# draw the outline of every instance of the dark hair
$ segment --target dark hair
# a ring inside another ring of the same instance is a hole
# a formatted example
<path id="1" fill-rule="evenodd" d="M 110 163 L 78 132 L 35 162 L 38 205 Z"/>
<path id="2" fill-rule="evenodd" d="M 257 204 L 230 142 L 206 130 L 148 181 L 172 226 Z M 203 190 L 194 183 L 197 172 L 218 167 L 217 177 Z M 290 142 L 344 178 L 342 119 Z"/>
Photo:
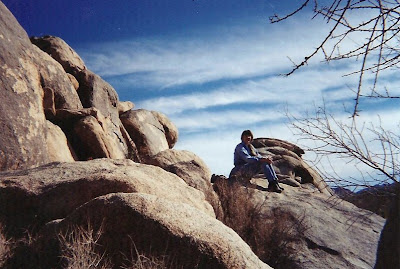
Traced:
<path id="1" fill-rule="evenodd" d="M 246 130 L 242 132 L 241 138 L 243 141 L 243 136 L 251 136 L 251 140 L 253 140 L 254 137 L 252 132 L 250 130 Z M 251 143 L 249 146 L 249 148 L 250 152 L 249 152 L 251 156 L 256 156 L 257 154 L 257 152 L 255 148 Z"/>
<path id="2" fill-rule="evenodd" d="M 249 130 L 244 130 L 241 135 L 241 140 L 243 137 L 244 136 L 251 136 L 252 139 L 252 141 L 254 137 L 252 132 Z"/>

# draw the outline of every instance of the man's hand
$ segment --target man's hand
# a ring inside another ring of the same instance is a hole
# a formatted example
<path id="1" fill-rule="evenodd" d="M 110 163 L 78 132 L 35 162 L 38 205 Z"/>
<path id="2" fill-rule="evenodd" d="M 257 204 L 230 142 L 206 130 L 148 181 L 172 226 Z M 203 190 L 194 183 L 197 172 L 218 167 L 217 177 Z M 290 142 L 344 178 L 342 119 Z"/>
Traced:
<path id="1" fill-rule="evenodd" d="M 272 159 L 269 157 L 263 157 L 259 160 L 263 163 L 273 164 L 272 163 Z"/>

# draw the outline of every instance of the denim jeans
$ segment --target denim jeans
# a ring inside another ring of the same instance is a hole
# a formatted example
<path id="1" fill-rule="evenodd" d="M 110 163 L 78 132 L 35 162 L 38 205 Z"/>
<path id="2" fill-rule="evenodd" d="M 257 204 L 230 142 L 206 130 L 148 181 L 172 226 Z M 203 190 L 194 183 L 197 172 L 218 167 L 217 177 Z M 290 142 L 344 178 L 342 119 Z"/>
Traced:
<path id="1" fill-rule="evenodd" d="M 255 163 L 248 163 L 243 165 L 235 166 L 231 171 L 229 177 L 230 178 L 233 176 L 238 176 L 244 178 L 250 179 L 251 178 L 262 171 L 269 183 L 270 182 L 276 182 L 277 177 L 275 172 L 271 164 L 258 162 L 253 162 Z"/>

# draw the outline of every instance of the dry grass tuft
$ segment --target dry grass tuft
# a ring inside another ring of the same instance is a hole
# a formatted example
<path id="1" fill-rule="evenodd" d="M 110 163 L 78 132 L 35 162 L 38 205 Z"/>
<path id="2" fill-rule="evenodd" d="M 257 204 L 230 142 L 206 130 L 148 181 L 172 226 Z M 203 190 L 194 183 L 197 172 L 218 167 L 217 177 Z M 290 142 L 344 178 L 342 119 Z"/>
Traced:
<path id="1" fill-rule="evenodd" d="M 149 257 L 145 255 L 139 254 L 138 254 L 135 259 L 133 259 L 126 263 L 120 268 L 125 269 L 166 269 L 171 268 L 173 267 L 168 267 L 167 263 L 163 257 L 159 258 L 155 257 Z"/>
<path id="2" fill-rule="evenodd" d="M 4 230 L 2 225 L 0 222 L 0 267 L 2 268 L 5 262 L 10 256 L 12 252 L 13 244 L 12 240 L 7 238 L 4 232 Z"/>
<path id="3" fill-rule="evenodd" d="M 89 223 L 87 227 L 76 226 L 64 233 L 60 233 L 58 236 L 61 246 L 61 256 L 63 268 L 70 269 L 98 268 L 103 269 L 112 268 L 111 263 L 104 253 L 100 254 L 96 251 L 98 246 L 98 241 L 102 234 L 102 228 L 95 232 Z"/>
<path id="4" fill-rule="evenodd" d="M 262 204 L 256 205 L 252 202 L 255 193 L 253 189 L 244 188 L 240 183 L 235 182 L 231 183 L 226 180 L 220 181 L 214 184 L 214 188 L 220 199 L 221 205 L 223 209 L 223 215 L 217 217 L 224 223 L 224 224 L 232 228 L 241 236 L 247 238 L 249 234 L 253 233 L 252 228 L 254 222 L 260 218 Z"/>
<path id="5" fill-rule="evenodd" d="M 96 268 L 106 269 L 115 267 L 108 256 L 112 254 L 105 251 L 101 252 L 101 249 L 106 249 L 98 243 L 103 233 L 103 227 L 101 227 L 95 232 L 89 223 L 86 227 L 77 226 L 70 229 L 66 232 L 57 236 L 61 246 L 61 260 L 62 268 L 71 269 Z M 117 268 L 126 269 L 178 269 L 184 267 L 178 265 L 171 256 L 167 255 L 157 256 L 149 254 L 145 254 L 139 253 L 131 237 L 131 247 L 130 256 L 128 257 L 121 251 L 117 257 L 122 257 L 123 261 L 113 260 L 115 262 L 122 265 Z"/>
<path id="6" fill-rule="evenodd" d="M 125 249 L 107 249 L 107 246 L 103 246 L 99 244 L 100 240 L 103 235 L 103 226 L 96 230 L 91 227 L 89 220 L 87 226 L 72 226 L 63 232 L 59 232 L 56 238 L 44 238 L 37 235 L 32 237 L 28 232 L 26 237 L 15 240 L 7 239 L 0 224 L 0 268 L 52 268 L 75 269 L 91 268 L 102 269 L 118 268 L 125 269 L 180 269 L 185 267 L 177 262 L 171 255 L 153 255 L 150 253 L 143 254 L 138 252 L 133 240 L 131 238 L 131 252 L 128 258 Z M 118 260 L 112 260 L 110 255 L 114 255 L 113 258 Z M 121 266 L 115 267 L 113 262 Z M 115 255 L 117 251 L 119 254 Z"/>
<path id="7" fill-rule="evenodd" d="M 123 269 L 183 269 L 184 267 L 183 265 L 179 265 L 172 256 L 167 254 L 163 255 L 159 255 L 145 254 L 139 252 L 135 244 L 133 239 L 129 236 L 131 242 L 130 253 L 128 258 L 125 254 L 124 259 L 125 261 L 121 267 Z"/>
<path id="8" fill-rule="evenodd" d="M 307 230 L 307 226 L 303 217 L 299 219 L 295 217 L 289 212 L 283 211 L 278 208 L 272 209 L 268 214 L 264 213 L 267 199 L 258 204 L 254 203 L 254 189 L 248 189 L 237 183 L 232 183 L 226 181 L 219 181 L 214 184 L 214 190 L 218 193 L 224 213 L 220 220 L 226 225 L 235 230 L 252 249 L 257 256 L 263 261 L 274 268 L 278 269 L 283 268 L 296 268 L 295 255 L 295 250 L 293 247 L 293 243 L 299 240 L 299 236 Z"/>

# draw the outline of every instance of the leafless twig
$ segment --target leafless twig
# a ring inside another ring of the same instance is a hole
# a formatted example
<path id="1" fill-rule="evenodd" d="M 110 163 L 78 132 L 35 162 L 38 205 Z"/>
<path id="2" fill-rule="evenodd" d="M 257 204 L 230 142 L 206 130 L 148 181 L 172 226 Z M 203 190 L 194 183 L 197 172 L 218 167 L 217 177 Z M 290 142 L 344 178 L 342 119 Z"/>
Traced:
<path id="1" fill-rule="evenodd" d="M 292 70 L 285 74 L 287 77 L 308 63 L 310 59 L 314 57 L 320 52 L 324 55 L 326 61 L 331 61 L 349 59 L 361 60 L 360 68 L 346 75 L 351 75 L 358 74 L 358 84 L 354 99 L 355 100 L 352 115 L 354 117 L 359 115 L 359 110 L 360 100 L 362 97 L 387 98 L 400 98 L 400 96 L 391 95 L 389 91 L 381 92 L 377 88 L 380 72 L 399 67 L 400 63 L 400 50 L 398 34 L 400 31 L 400 1 L 388 0 L 332 0 L 329 5 L 319 5 L 317 0 L 305 0 L 298 8 L 286 15 L 282 16 L 275 15 L 270 17 L 270 23 L 277 23 L 290 18 L 301 12 L 313 4 L 312 12 L 315 13 L 313 17 L 322 17 L 322 19 L 332 26 L 323 39 L 310 54 L 306 55 L 300 63 L 294 64 Z M 373 80 L 369 95 L 364 93 L 366 90 L 363 82 L 368 79 L 365 75 L 367 71 L 373 74 Z M 349 41 L 357 47 L 354 48 L 346 48 L 345 42 Z M 354 40 L 361 41 L 358 45 Z"/>

